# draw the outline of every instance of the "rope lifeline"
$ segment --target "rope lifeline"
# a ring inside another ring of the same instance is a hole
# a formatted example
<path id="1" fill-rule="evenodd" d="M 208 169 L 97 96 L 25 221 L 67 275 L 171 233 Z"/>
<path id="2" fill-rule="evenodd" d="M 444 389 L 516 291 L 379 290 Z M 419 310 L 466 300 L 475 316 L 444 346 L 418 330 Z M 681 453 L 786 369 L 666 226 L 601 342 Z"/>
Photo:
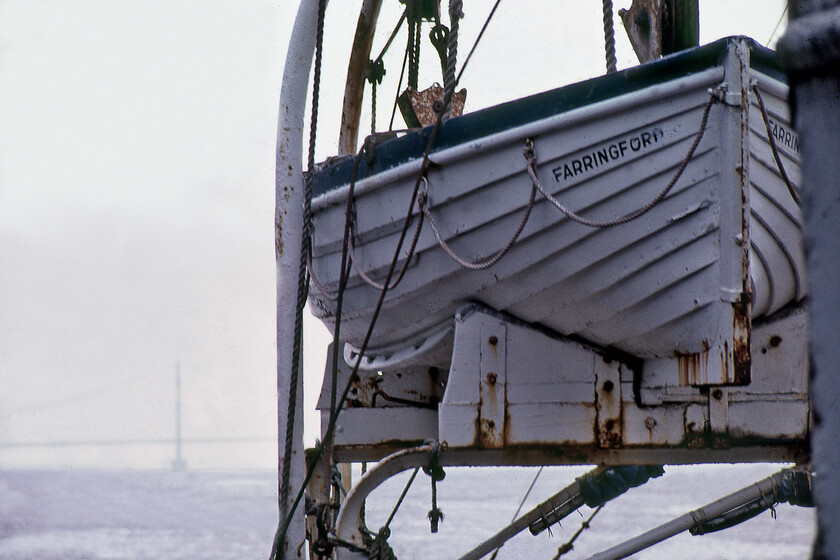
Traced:
<path id="1" fill-rule="evenodd" d="M 352 220 L 349 241 L 349 253 L 352 264 L 359 277 L 367 284 L 375 289 L 380 290 L 385 289 L 383 285 L 378 283 L 367 275 L 359 264 L 355 252 L 355 220 Z M 395 288 L 402 280 L 409 265 L 411 258 L 415 252 L 421 231 L 423 222 L 418 215 L 418 222 L 406 257 L 395 280 L 388 287 L 389 290 Z M 426 181 L 425 177 L 421 178 Z"/>
<path id="2" fill-rule="evenodd" d="M 663 190 L 651 201 L 644 206 L 618 219 L 601 221 L 588 219 L 571 210 L 549 193 L 541 183 L 536 172 L 536 157 L 533 150 L 533 139 L 527 139 L 525 155 L 527 162 L 527 170 L 535 186 L 543 195 L 549 201 L 571 220 L 586 226 L 597 228 L 607 228 L 627 223 L 642 216 L 663 200 L 675 185 L 692 158 L 704 134 L 708 121 L 709 114 L 712 104 L 718 100 L 716 91 L 712 90 L 704 108 L 699 129 L 689 149 L 672 178 Z"/>
<path id="3" fill-rule="evenodd" d="M 779 153 L 775 138 L 772 132 L 768 114 L 761 94 L 756 83 L 752 83 L 751 87 L 756 96 L 762 115 L 772 153 L 781 175 L 793 200 L 799 205 L 800 199 L 799 194 L 789 178 L 787 174 Z"/>
<path id="4" fill-rule="evenodd" d="M 505 245 L 494 254 L 486 259 L 473 262 L 468 261 L 456 254 L 454 250 L 447 244 L 434 221 L 428 202 L 428 196 L 426 192 L 421 191 L 418 196 L 418 204 L 435 236 L 441 248 L 446 252 L 448 256 L 463 268 L 471 270 L 484 270 L 494 265 L 507 253 L 517 240 L 527 224 L 535 201 L 537 188 L 535 184 L 532 184 L 531 193 L 522 218 L 517 228 L 512 236 Z M 427 179 L 425 184 L 429 185 Z"/>

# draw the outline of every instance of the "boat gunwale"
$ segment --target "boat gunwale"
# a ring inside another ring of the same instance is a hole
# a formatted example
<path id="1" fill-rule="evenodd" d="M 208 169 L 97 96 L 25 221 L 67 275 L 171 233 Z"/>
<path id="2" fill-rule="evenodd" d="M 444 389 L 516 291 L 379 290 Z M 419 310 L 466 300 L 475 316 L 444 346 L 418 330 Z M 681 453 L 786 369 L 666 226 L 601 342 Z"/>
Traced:
<path id="1" fill-rule="evenodd" d="M 732 45 L 740 42 L 745 43 L 751 54 L 751 70 L 760 72 L 783 85 L 784 75 L 779 68 L 773 51 L 762 46 L 747 36 L 733 36 L 720 39 L 712 43 L 665 57 L 657 61 L 628 68 L 619 72 L 590 79 L 476 111 L 450 120 L 442 128 L 432 152 L 437 160 L 451 149 L 484 141 L 494 137 L 553 119 L 574 114 L 578 111 L 608 105 L 612 101 L 645 92 L 646 97 L 651 95 L 650 89 L 686 80 L 716 69 L 722 73 L 722 60 Z M 382 169 L 370 169 L 366 161 L 361 162 L 357 187 L 368 180 L 388 174 L 389 180 L 396 180 L 389 172 L 397 170 L 410 173 L 419 171 L 419 159 L 431 131 L 430 126 L 382 144 L 373 155 L 386 155 L 391 160 L 381 165 Z M 346 156 L 314 172 L 316 194 L 313 201 L 313 211 L 338 203 L 346 198 L 335 194 L 346 191 L 352 165 L 352 156 Z M 480 131 L 487 128 L 481 121 L 511 121 L 510 112 L 521 109 L 528 115 L 547 110 L 540 103 L 554 107 L 553 113 L 527 121 L 505 125 L 493 124 L 496 130 Z M 405 171 L 407 164 L 411 170 Z"/>
<path id="2" fill-rule="evenodd" d="M 438 165 L 444 165 L 475 153 L 477 149 L 490 150 L 533 136 L 540 136 L 558 128 L 571 126 L 618 112 L 625 108 L 636 106 L 650 102 L 651 98 L 694 90 L 719 83 L 723 78 L 723 67 L 717 66 L 698 73 L 666 82 L 654 84 L 607 100 L 577 108 L 513 128 L 467 141 L 463 143 L 434 152 L 434 162 Z M 421 170 L 422 160 L 413 159 L 357 181 L 355 187 L 355 196 L 360 196 L 416 174 Z M 349 188 L 349 183 L 314 197 L 311 209 L 316 212 L 329 207 L 346 203 Z"/>

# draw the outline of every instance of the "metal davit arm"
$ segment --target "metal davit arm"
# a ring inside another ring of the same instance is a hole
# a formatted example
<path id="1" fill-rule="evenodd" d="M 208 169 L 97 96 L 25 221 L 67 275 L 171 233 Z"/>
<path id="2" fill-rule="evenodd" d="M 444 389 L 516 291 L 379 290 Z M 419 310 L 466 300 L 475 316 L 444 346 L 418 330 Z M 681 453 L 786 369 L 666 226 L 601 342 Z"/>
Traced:
<path id="1" fill-rule="evenodd" d="M 368 66 L 376 25 L 383 0 L 364 0 L 359 17 L 347 72 L 339 138 L 339 155 L 355 154 L 357 150 L 357 138 L 359 130 L 365 84 L 368 74 Z"/>
<path id="2" fill-rule="evenodd" d="M 277 285 L 277 364 L 279 463 L 290 460 L 290 471 L 288 479 L 279 481 L 279 506 L 280 524 L 278 537 L 292 507 L 296 492 L 303 484 L 305 472 L 303 440 L 303 385 L 301 376 L 296 384 L 292 382 L 293 360 L 295 344 L 295 322 L 302 241 L 304 192 L 302 160 L 303 121 L 306 107 L 309 76 L 314 54 L 319 2 L 303 0 L 297 13 L 284 68 L 279 107 L 275 186 L 275 246 Z M 302 510 L 291 519 L 282 543 L 276 541 L 272 556 L 287 559 L 304 557 L 303 545 L 305 538 L 304 515 Z M 283 444 L 290 422 L 293 428 L 290 432 L 293 441 L 290 457 L 286 457 Z"/>

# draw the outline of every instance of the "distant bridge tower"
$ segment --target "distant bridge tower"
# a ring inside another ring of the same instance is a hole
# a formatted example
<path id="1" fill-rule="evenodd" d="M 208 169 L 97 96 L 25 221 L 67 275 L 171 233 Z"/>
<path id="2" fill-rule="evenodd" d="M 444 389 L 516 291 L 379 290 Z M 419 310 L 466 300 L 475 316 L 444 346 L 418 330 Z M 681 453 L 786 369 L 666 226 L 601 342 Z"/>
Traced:
<path id="1" fill-rule="evenodd" d="M 182 432 L 181 409 L 181 386 L 180 363 L 176 361 L 176 449 L 176 457 L 171 463 L 173 471 L 181 471 L 187 468 L 186 462 L 182 456 Z"/>

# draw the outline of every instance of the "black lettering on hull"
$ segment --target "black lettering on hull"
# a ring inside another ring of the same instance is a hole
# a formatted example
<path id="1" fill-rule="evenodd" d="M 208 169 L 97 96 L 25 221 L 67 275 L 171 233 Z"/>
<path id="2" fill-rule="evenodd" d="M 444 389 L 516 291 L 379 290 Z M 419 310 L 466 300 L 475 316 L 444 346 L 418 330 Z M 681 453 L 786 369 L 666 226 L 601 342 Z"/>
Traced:
<path id="1" fill-rule="evenodd" d="M 659 126 L 644 131 L 621 139 L 571 160 L 567 161 L 552 169 L 553 176 L 557 182 L 568 180 L 623 158 L 629 154 L 642 151 L 661 142 L 666 134 Z"/>

